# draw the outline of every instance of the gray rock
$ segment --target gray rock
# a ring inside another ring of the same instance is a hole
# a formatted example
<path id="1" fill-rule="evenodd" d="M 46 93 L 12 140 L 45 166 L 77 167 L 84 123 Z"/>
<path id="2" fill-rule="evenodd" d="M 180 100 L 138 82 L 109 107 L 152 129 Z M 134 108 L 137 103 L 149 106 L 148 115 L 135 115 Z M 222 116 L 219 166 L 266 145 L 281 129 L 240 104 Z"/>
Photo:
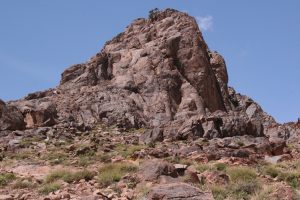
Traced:
<path id="1" fill-rule="evenodd" d="M 157 159 L 151 159 L 153 160 L 149 160 L 142 164 L 140 167 L 139 173 L 138 173 L 141 180 L 150 181 L 155 181 L 162 175 L 170 176 L 173 177 L 177 177 L 178 175 L 175 167 L 171 164 L 165 161 Z"/>
<path id="2" fill-rule="evenodd" d="M 214 199 L 211 193 L 202 192 L 202 191 L 195 187 L 189 185 L 185 183 L 169 183 L 171 184 L 166 184 L 158 185 L 151 189 L 147 197 L 147 199 L 152 200 L 179 200 L 177 199 L 184 200 L 212 200 Z"/>

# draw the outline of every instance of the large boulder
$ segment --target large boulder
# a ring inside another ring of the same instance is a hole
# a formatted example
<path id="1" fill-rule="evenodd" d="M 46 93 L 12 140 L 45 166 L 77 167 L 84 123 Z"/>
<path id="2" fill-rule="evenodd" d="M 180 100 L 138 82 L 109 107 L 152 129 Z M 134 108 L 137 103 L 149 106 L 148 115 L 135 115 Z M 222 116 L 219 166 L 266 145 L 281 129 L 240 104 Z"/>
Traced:
<path id="1" fill-rule="evenodd" d="M 0 131 L 5 130 L 21 130 L 25 128 L 24 118 L 23 117 L 22 113 L 14 106 L 8 105 L 3 101 L 0 98 Z"/>
<path id="2" fill-rule="evenodd" d="M 15 105 L 22 113 L 24 117 L 24 121 L 26 125 L 26 128 L 30 128 L 47 126 L 51 126 L 55 124 L 58 117 L 57 112 L 56 106 L 53 102 L 49 101 L 45 101 L 40 99 L 35 99 L 31 100 L 25 100 L 17 102 L 13 102 L 12 105 Z"/>
<path id="3" fill-rule="evenodd" d="M 153 159 L 145 162 L 140 166 L 139 175 L 140 179 L 146 181 L 156 181 L 159 177 L 163 175 L 166 176 L 177 177 L 178 175 L 178 174 L 175 167 L 171 164 L 166 161 L 157 159 Z"/>
<path id="4" fill-rule="evenodd" d="M 205 192 L 203 192 L 197 188 L 192 186 L 185 183 L 172 183 L 168 184 L 164 184 L 158 185 L 152 188 L 149 193 L 146 199 L 153 200 L 202 200 L 212 200 L 214 199 L 211 193 Z"/>

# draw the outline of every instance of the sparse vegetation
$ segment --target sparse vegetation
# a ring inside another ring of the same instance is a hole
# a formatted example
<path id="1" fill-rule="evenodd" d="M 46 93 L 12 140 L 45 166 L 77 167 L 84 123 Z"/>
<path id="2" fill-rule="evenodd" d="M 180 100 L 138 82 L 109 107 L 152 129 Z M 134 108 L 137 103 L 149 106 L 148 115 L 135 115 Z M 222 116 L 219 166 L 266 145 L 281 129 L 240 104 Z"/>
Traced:
<path id="1" fill-rule="evenodd" d="M 30 147 L 34 142 L 37 142 L 41 140 L 39 137 L 35 136 L 31 137 L 25 137 L 21 139 L 20 144 L 21 147 L 26 148 Z"/>
<path id="2" fill-rule="evenodd" d="M 0 173 L 0 186 L 5 186 L 16 178 L 16 176 L 12 173 Z"/>
<path id="3" fill-rule="evenodd" d="M 50 192 L 54 192 L 60 189 L 61 188 L 61 184 L 57 182 L 51 182 L 53 183 L 48 183 L 43 185 L 42 188 L 39 189 L 39 192 L 43 194 L 49 194 Z"/>
<path id="4" fill-rule="evenodd" d="M 229 187 L 228 186 L 231 196 L 235 197 L 235 199 L 250 199 L 250 196 L 256 193 L 261 187 L 261 186 L 258 181 L 254 180 L 249 181 L 249 180 L 247 181 L 243 181 L 236 183 L 231 184 Z"/>
<path id="5" fill-rule="evenodd" d="M 56 151 L 50 151 L 50 152 L 46 154 L 43 157 L 42 155 L 42 159 L 47 160 L 48 160 L 51 165 L 64 164 L 66 164 L 68 160 L 68 154 L 64 152 L 60 151 L 54 152 Z"/>
<path id="6" fill-rule="evenodd" d="M 129 146 L 122 144 L 118 145 L 113 149 L 116 151 L 125 158 L 132 156 L 135 152 L 139 151 L 144 148 L 145 148 L 144 146 L 140 145 L 131 145 Z"/>
<path id="7" fill-rule="evenodd" d="M 298 166 L 298 163 L 297 162 L 293 162 L 288 164 L 286 163 L 282 163 L 275 165 L 269 165 L 265 166 L 264 171 L 265 174 L 271 176 L 272 178 L 276 178 L 281 181 L 284 181 L 294 188 L 299 188 L 300 186 L 300 171 L 297 166 Z"/>
<path id="8" fill-rule="evenodd" d="M 79 166 L 81 166 L 85 167 L 93 163 L 94 163 L 95 159 L 95 157 L 93 156 L 79 156 L 78 163 Z"/>
<path id="9" fill-rule="evenodd" d="M 118 182 L 126 173 L 133 172 L 137 170 L 137 166 L 127 163 L 112 163 L 110 164 L 106 164 L 99 169 L 99 174 L 98 179 L 99 183 L 103 186 L 107 186 L 115 182 Z"/>
<path id="10" fill-rule="evenodd" d="M 134 199 L 137 200 L 146 199 L 146 196 L 150 190 L 149 186 L 144 185 L 140 185 L 140 186 L 136 188 L 137 194 L 136 198 Z"/>
<path id="11" fill-rule="evenodd" d="M 257 175 L 255 170 L 249 167 L 231 167 L 226 170 L 226 171 L 230 177 L 230 180 L 233 182 L 239 182 L 252 181 L 256 179 Z"/>
<path id="12" fill-rule="evenodd" d="M 15 189 L 19 189 L 30 188 L 34 188 L 35 186 L 35 184 L 31 181 L 33 180 L 22 179 L 18 179 L 20 180 L 16 180 L 16 183 L 15 181 L 12 187 Z"/>
<path id="13" fill-rule="evenodd" d="M 66 170 L 58 170 L 51 173 L 46 177 L 45 181 L 46 183 L 50 183 L 58 180 L 62 180 L 68 183 L 77 182 L 82 179 L 86 180 L 87 181 L 92 180 L 95 175 L 95 173 L 91 171 L 85 170 L 75 172 L 71 172 Z"/>
<path id="14" fill-rule="evenodd" d="M 265 174 L 266 174 L 272 177 L 273 178 L 277 177 L 280 173 L 281 175 L 281 171 L 278 169 L 273 165 L 268 165 L 264 170 Z"/>
<path id="15" fill-rule="evenodd" d="M 205 171 L 210 169 L 211 168 L 210 165 L 206 164 L 199 164 L 196 166 L 196 170 L 200 173 L 204 172 Z"/>
<path id="16" fill-rule="evenodd" d="M 227 167 L 228 166 L 224 163 L 217 163 L 213 166 L 217 169 L 215 170 L 221 171 L 225 171 Z"/>
<path id="17" fill-rule="evenodd" d="M 224 186 L 214 185 L 215 186 L 211 186 L 210 188 L 215 199 L 216 200 L 222 200 L 226 199 L 227 195 L 228 197 L 228 192 L 227 192 L 225 187 Z"/>

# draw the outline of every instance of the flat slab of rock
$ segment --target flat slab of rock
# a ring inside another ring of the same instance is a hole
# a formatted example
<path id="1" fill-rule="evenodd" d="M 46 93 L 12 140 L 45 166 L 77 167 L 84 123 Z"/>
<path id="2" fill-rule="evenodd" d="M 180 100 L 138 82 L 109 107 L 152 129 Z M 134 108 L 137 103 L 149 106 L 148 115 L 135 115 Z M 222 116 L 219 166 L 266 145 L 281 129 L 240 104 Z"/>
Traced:
<path id="1" fill-rule="evenodd" d="M 139 171 L 139 178 L 140 176 L 141 180 L 150 181 L 154 181 L 156 180 L 162 175 L 174 177 L 177 177 L 178 175 L 178 174 L 174 166 L 166 161 L 157 159 L 152 159 L 154 160 L 149 160 L 142 164 Z"/>
<path id="2" fill-rule="evenodd" d="M 170 184 L 158 185 L 150 190 L 150 191 L 147 198 L 149 200 L 212 200 L 214 199 L 211 193 L 207 193 L 203 192 L 197 188 L 192 186 L 185 183 L 172 183 Z"/>

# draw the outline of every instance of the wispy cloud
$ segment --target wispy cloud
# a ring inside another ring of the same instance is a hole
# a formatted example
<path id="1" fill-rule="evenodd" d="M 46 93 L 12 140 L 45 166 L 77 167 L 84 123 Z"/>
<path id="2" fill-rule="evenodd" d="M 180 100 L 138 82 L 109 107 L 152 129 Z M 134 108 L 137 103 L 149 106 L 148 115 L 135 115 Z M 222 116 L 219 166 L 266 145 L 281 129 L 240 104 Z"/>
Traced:
<path id="1" fill-rule="evenodd" d="M 213 28 L 213 17 L 210 15 L 206 16 L 200 16 L 196 17 L 199 26 L 202 31 L 211 31 Z"/>

